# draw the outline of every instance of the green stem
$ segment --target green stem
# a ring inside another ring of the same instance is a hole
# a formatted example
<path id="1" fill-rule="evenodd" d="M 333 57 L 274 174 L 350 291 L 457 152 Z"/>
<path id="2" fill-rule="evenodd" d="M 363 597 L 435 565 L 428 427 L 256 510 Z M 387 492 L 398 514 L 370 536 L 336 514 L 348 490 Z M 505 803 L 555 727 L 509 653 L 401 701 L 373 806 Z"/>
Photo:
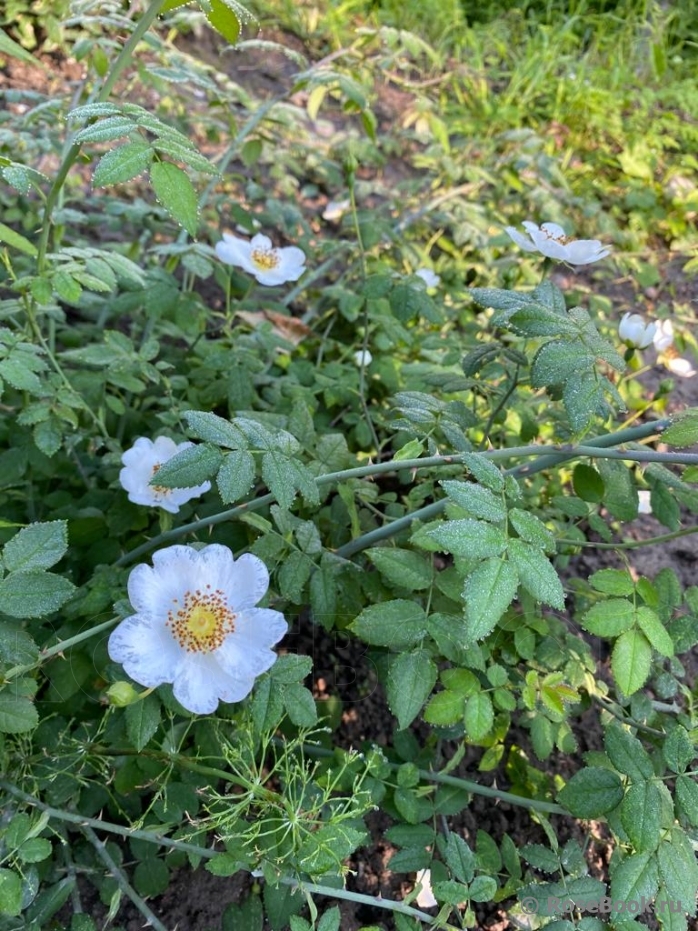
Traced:
<path id="1" fill-rule="evenodd" d="M 335 555 L 347 559 L 356 553 L 405 530 L 416 520 L 427 521 L 439 515 L 444 509 L 449 499 L 445 498 L 428 505 L 358 537 L 336 550 Z M 561 464 L 578 456 L 578 447 L 558 447 L 559 451 L 552 452 L 537 446 L 494 451 L 478 454 L 493 460 L 504 458 L 503 454 L 515 452 L 519 455 L 537 455 L 537 460 L 532 463 L 524 463 L 506 470 L 504 474 L 519 477 L 527 476 Z M 634 442 L 660 433 L 670 425 L 671 420 L 665 419 L 607 434 L 588 440 L 585 445 L 586 455 L 600 456 L 599 450 L 629 442 Z"/>
<path id="2" fill-rule="evenodd" d="M 59 654 L 77 644 L 92 637 L 101 632 L 107 630 L 119 622 L 120 618 L 113 618 L 98 625 L 57 643 L 41 651 L 39 658 L 35 663 L 12 667 L 3 674 L 2 678 L 3 684 L 36 668 L 52 657 Z"/>
<path id="3" fill-rule="evenodd" d="M 493 461 L 530 456 L 537 457 L 537 462 L 520 465 L 508 470 L 506 474 L 519 475 L 530 474 L 583 455 L 600 455 L 598 450 L 628 442 L 633 442 L 660 433 L 670 425 L 671 421 L 667 419 L 601 436 L 587 441 L 584 447 L 546 447 L 535 444 L 485 452 L 476 454 Z M 238 517 L 250 511 L 260 509 L 275 502 L 275 495 L 267 494 L 224 511 L 161 533 L 120 557 L 115 566 L 127 565 L 142 555 L 159 546 L 181 537 Z M 459 465 L 464 462 L 461 453 L 406 460 L 392 460 L 321 475 L 314 480 L 319 487 L 341 481 L 406 470 Z M 345 557 L 365 547 L 354 544 L 370 537 L 371 541 L 391 536 L 417 519 L 427 519 L 439 513 L 445 506 L 447 499 L 443 499 L 361 537 L 336 551 L 338 555 Z M 583 448 L 586 452 L 578 453 Z"/>
<path id="4" fill-rule="evenodd" d="M 589 547 L 602 550 L 612 550 L 635 549 L 667 542 L 686 536 L 693 534 L 698 532 L 698 526 L 696 526 L 642 540 L 634 540 L 609 543 L 602 543 L 594 541 L 581 541 L 568 538 L 556 538 L 556 542 L 561 545 L 566 545 L 584 547 Z"/>
<path id="5" fill-rule="evenodd" d="M 159 14 L 165 0 L 154 0 L 144 12 L 134 30 L 111 67 L 96 98 L 96 102 L 105 102 L 109 97 L 118 79 L 131 60 L 138 44 Z M 43 216 L 43 226 L 38 244 L 37 275 L 42 275 L 44 271 L 52 222 L 52 214 L 64 183 L 69 172 L 79 155 L 82 146 L 73 143 L 66 154 L 46 198 Z"/>
<path id="6" fill-rule="evenodd" d="M 102 861 L 122 892 L 128 897 L 136 908 L 146 920 L 146 924 L 153 927 L 157 931 L 167 931 L 167 928 L 163 925 L 129 883 L 123 872 L 110 855 L 103 841 L 98 837 L 90 826 L 83 825 L 81 829 L 94 848 L 98 856 Z"/>

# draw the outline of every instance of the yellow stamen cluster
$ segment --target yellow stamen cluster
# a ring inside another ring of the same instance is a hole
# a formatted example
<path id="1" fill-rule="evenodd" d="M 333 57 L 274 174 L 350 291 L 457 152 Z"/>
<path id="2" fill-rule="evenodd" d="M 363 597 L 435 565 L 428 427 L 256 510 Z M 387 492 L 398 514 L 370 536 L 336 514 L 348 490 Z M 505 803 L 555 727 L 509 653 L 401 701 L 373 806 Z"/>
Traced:
<path id="1" fill-rule="evenodd" d="M 544 229 L 541 229 L 547 239 L 552 240 L 562 245 L 566 245 L 572 241 L 571 237 L 569 237 L 563 234 L 556 236 Z"/>
<path id="2" fill-rule="evenodd" d="M 235 631 L 235 622 L 236 616 L 227 605 L 223 591 L 219 589 L 211 591 L 211 586 L 207 585 L 205 590 L 187 591 L 182 600 L 177 599 L 174 603 L 176 608 L 169 612 L 167 624 L 175 638 L 183 649 L 190 653 L 208 653 L 219 648 L 227 636 Z"/>
<path id="3" fill-rule="evenodd" d="M 162 486 L 156 485 L 152 485 L 150 486 L 156 494 L 161 495 L 167 495 L 171 493 L 173 489 Z M 161 467 L 161 463 L 154 465 L 152 469 L 152 477 L 159 471 Z"/>
<path id="4" fill-rule="evenodd" d="M 280 261 L 278 253 L 274 250 L 264 250 L 256 249 L 251 252 L 251 258 L 254 264 L 259 268 L 265 270 L 271 270 L 277 267 Z"/>

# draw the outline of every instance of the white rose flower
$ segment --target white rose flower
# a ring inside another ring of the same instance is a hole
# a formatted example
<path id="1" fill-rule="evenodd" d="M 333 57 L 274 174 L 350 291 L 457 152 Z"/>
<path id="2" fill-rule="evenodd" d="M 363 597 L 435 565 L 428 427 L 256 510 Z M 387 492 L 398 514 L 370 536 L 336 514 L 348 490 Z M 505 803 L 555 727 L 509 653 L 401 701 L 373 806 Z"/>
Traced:
<path id="1" fill-rule="evenodd" d="M 422 279 L 429 288 L 437 288 L 441 280 L 440 276 L 430 269 L 425 267 L 416 270 L 414 274 Z"/>
<path id="2" fill-rule="evenodd" d="M 610 254 L 610 250 L 602 246 L 599 240 L 573 240 L 567 237 L 563 228 L 555 223 L 548 222 L 539 226 L 530 221 L 524 221 L 523 224 L 529 235 L 524 235 L 511 226 L 504 229 L 512 240 L 525 251 L 538 252 L 547 257 L 573 265 L 586 265 L 597 261 Z"/>
<path id="3" fill-rule="evenodd" d="M 128 581 L 129 599 L 136 613 L 122 621 L 109 637 L 108 652 L 113 661 L 122 664 L 126 673 L 136 682 L 148 688 L 172 682 L 174 696 L 188 711 L 199 714 L 212 714 L 220 702 L 239 702 L 249 694 L 256 678 L 272 666 L 277 657 L 271 648 L 287 633 L 287 624 L 280 612 L 255 606 L 266 592 L 270 580 L 264 562 L 252 554 L 245 554 L 235 560 L 229 548 L 212 543 L 198 550 L 190 546 L 175 545 L 153 553 L 153 566 L 142 564 L 133 568 Z"/>
<path id="4" fill-rule="evenodd" d="M 168 437 L 158 437 L 154 442 L 141 436 L 135 442 L 133 446 L 122 455 L 123 468 L 120 472 L 119 479 L 122 486 L 128 493 L 128 499 L 133 503 L 148 506 L 158 506 L 171 513 L 177 513 L 181 505 L 211 489 L 209 480 L 196 487 L 184 488 L 170 488 L 148 484 L 161 466 L 176 454 L 192 446 L 190 442 L 176 443 Z"/>
<path id="5" fill-rule="evenodd" d="M 229 233 L 223 233 L 223 239 L 216 244 L 215 253 L 222 262 L 239 267 L 255 277 L 259 283 L 268 286 L 277 286 L 290 281 L 296 281 L 305 270 L 305 254 L 300 248 L 293 246 L 281 248 L 274 248 L 270 239 L 262 234 L 257 234 L 249 241 L 236 237 Z"/>
<path id="6" fill-rule="evenodd" d="M 651 514 L 652 512 L 650 500 L 650 491 L 646 489 L 642 489 L 638 491 L 638 514 Z"/>
<path id="7" fill-rule="evenodd" d="M 658 353 L 663 352 L 673 345 L 674 339 L 674 333 L 672 321 L 666 318 L 665 320 L 658 321 L 657 329 L 653 339 L 654 346 Z"/>
<path id="8" fill-rule="evenodd" d="M 629 347 L 640 349 L 644 349 L 652 344 L 657 330 L 657 322 L 646 324 L 644 318 L 639 314 L 626 313 L 623 317 L 618 328 L 620 338 Z"/>
<path id="9" fill-rule="evenodd" d="M 371 352 L 367 349 L 365 350 L 358 350 L 353 354 L 353 358 L 357 366 L 365 368 L 370 365 L 373 359 Z"/>
<path id="10" fill-rule="evenodd" d="M 668 358 L 665 363 L 669 371 L 677 376 L 687 378 L 694 377 L 697 373 L 688 359 L 680 357 L 675 357 L 671 358 Z"/>

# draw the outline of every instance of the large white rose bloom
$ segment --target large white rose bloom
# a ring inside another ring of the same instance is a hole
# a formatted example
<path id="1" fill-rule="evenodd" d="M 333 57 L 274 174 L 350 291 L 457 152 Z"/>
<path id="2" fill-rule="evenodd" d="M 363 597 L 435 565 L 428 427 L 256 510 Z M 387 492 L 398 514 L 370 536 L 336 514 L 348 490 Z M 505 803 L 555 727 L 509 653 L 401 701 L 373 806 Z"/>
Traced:
<path id="1" fill-rule="evenodd" d="M 171 439 L 166 437 L 159 437 L 154 441 L 140 436 L 135 442 L 133 446 L 122 455 L 123 468 L 120 472 L 119 479 L 122 486 L 128 493 L 128 499 L 135 504 L 150 506 L 158 506 L 171 513 L 177 513 L 181 505 L 209 490 L 212 485 L 207 481 L 200 486 L 185 488 L 170 488 L 149 484 L 161 466 L 176 454 L 193 445 L 190 441 L 177 444 Z"/>
<path id="2" fill-rule="evenodd" d="M 274 248 L 270 239 L 262 234 L 257 234 L 249 241 L 236 237 L 229 233 L 223 233 L 223 239 L 216 244 L 215 251 L 218 258 L 224 263 L 239 267 L 255 277 L 258 282 L 267 286 L 277 286 L 289 281 L 296 281 L 305 270 L 305 254 L 300 248 L 293 246 L 281 248 Z"/>
<path id="3" fill-rule="evenodd" d="M 512 227 L 505 227 L 505 230 L 512 240 L 525 251 L 538 252 L 547 257 L 573 265 L 583 265 L 595 262 L 610 254 L 610 250 L 602 246 L 599 240 L 574 240 L 569 238 L 561 226 L 553 222 L 543 223 L 540 227 L 531 221 L 524 221 L 523 225 L 529 235 L 524 235 Z"/>
<path id="4" fill-rule="evenodd" d="M 257 677 L 272 666 L 277 657 L 271 648 L 287 633 L 287 623 L 279 611 L 254 607 L 266 592 L 270 580 L 264 562 L 252 554 L 245 554 L 235 560 L 230 549 L 217 543 L 198 549 L 178 544 L 153 553 L 153 566 L 139 565 L 132 570 L 128 582 L 129 599 L 136 613 L 122 621 L 109 637 L 108 652 L 112 660 L 123 665 L 125 672 L 138 683 L 149 688 L 172 682 L 174 696 L 189 712 L 208 715 L 215 711 L 219 701 L 239 702 L 249 694 Z"/>

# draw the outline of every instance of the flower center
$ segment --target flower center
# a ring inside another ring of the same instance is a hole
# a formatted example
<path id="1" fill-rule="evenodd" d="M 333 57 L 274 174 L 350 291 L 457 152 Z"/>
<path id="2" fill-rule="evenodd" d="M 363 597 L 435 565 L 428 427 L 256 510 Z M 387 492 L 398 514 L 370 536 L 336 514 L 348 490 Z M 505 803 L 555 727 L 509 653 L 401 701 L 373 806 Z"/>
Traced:
<path id="1" fill-rule="evenodd" d="M 564 234 L 560 234 L 556 236 L 547 230 L 543 230 L 544 233 L 547 239 L 552 240 L 556 242 L 561 245 L 565 245 L 572 241 L 572 239 Z"/>
<path id="2" fill-rule="evenodd" d="M 266 271 L 274 269 L 278 266 L 280 260 L 276 250 L 266 250 L 256 249 L 251 252 L 251 258 L 254 264 L 260 269 Z"/>
<path id="3" fill-rule="evenodd" d="M 180 646 L 189 653 L 208 653 L 219 648 L 227 636 L 235 631 L 235 622 L 236 616 L 227 605 L 222 589 L 212 591 L 208 584 L 205 591 L 198 590 L 186 592 L 182 601 L 177 598 L 174 602 L 175 608 L 168 613 L 167 625 Z"/>
<path id="4" fill-rule="evenodd" d="M 154 485 L 150 485 L 150 487 L 154 493 L 160 496 L 165 496 L 170 495 L 173 489 L 164 486 Z M 162 463 L 153 465 L 151 476 L 155 476 L 161 467 Z"/>

